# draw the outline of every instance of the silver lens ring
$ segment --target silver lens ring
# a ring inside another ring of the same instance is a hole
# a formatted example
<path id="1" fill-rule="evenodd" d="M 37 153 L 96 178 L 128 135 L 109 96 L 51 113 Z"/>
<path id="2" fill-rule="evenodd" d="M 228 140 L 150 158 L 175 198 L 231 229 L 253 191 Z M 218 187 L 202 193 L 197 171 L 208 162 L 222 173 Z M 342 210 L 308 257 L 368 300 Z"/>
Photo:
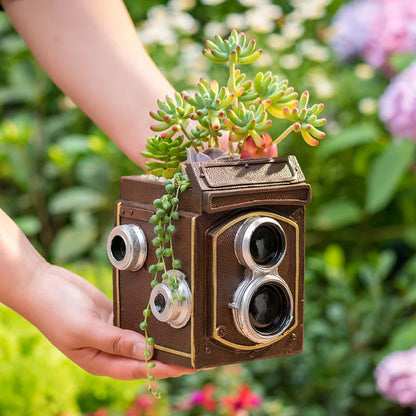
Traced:
<path id="1" fill-rule="evenodd" d="M 173 299 L 172 289 L 169 286 L 168 282 L 164 280 L 153 288 L 150 297 L 150 307 L 153 315 L 161 322 L 166 322 L 174 328 L 181 328 L 186 325 L 190 318 L 191 306 L 191 293 L 188 285 L 185 280 L 185 275 L 177 270 L 168 270 L 168 276 L 170 277 L 174 275 L 177 279 L 179 283 L 179 287 L 176 292 L 176 295 L 182 296 L 184 298 L 181 302 L 177 299 Z"/>
<path id="2" fill-rule="evenodd" d="M 266 273 L 271 271 L 279 265 L 285 255 L 286 249 L 286 241 L 285 234 L 280 224 L 274 218 L 261 216 L 257 216 L 248 219 L 241 225 L 236 234 L 234 245 L 236 255 L 239 262 L 244 266 L 261 273 Z"/>
<path id="3" fill-rule="evenodd" d="M 114 267 L 120 270 L 124 270 L 137 271 L 142 267 L 147 257 L 147 245 L 145 235 L 141 227 L 132 224 L 123 225 L 117 226 L 110 232 L 107 243 L 107 253 L 110 261 Z"/>
<path id="4" fill-rule="evenodd" d="M 233 302 L 231 305 L 235 324 L 240 333 L 255 343 L 266 343 L 278 337 L 285 332 L 290 325 L 293 319 L 294 302 L 291 292 L 287 284 L 281 277 L 273 275 L 266 275 L 261 278 L 249 279 L 244 280 L 238 287 L 234 295 Z"/>

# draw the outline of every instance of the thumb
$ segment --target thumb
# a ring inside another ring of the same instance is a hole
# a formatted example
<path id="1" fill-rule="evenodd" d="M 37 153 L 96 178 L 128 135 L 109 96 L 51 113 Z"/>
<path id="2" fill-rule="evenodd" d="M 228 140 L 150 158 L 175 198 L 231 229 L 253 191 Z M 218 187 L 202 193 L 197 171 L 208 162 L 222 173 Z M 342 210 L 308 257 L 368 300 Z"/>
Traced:
<path id="1" fill-rule="evenodd" d="M 95 325 L 94 329 L 88 332 L 87 339 L 90 345 L 87 346 L 115 355 L 131 358 L 133 358 L 144 361 L 145 359 L 145 351 L 146 347 L 145 343 L 145 339 L 142 335 L 130 330 L 121 329 L 103 321 L 101 321 Z M 153 347 L 148 344 L 146 349 L 150 352 L 149 359 L 153 356 Z"/>

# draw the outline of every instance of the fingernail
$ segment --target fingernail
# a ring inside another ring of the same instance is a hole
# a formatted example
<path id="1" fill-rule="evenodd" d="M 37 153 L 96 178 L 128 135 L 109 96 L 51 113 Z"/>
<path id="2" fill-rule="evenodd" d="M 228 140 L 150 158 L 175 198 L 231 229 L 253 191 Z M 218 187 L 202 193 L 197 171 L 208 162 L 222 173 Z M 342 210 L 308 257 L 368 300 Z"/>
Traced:
<path id="1" fill-rule="evenodd" d="M 133 356 L 143 360 L 145 357 L 145 344 L 143 343 L 135 343 L 133 347 Z M 151 358 L 151 357 L 153 354 L 153 347 L 149 345 L 147 347 L 148 352 L 149 350 L 150 352 L 150 356 L 146 358 Z"/>
<path id="2" fill-rule="evenodd" d="M 133 356 L 138 358 L 143 359 L 144 355 L 144 344 L 142 343 L 135 343 L 133 347 Z"/>

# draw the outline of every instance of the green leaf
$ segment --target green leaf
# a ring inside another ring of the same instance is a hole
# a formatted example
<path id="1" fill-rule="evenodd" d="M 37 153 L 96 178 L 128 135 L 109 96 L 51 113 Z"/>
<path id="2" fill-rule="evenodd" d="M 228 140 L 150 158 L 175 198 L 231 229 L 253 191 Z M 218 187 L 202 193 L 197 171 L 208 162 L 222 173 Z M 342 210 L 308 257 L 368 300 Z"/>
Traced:
<path id="1" fill-rule="evenodd" d="M 48 205 L 48 209 L 51 214 L 58 214 L 67 213 L 76 210 L 91 210 L 104 206 L 106 201 L 104 197 L 98 192 L 92 189 L 85 187 L 74 187 L 72 188 L 66 189 L 55 194 L 50 200 Z"/>
<path id="2" fill-rule="evenodd" d="M 344 200 L 337 200 L 331 201 L 322 206 L 314 219 L 314 228 L 325 230 L 333 230 L 359 222 L 362 217 L 362 210 L 354 201 L 342 199 Z"/>
<path id="3" fill-rule="evenodd" d="M 406 69 L 410 64 L 414 62 L 416 58 L 416 54 L 411 54 L 397 53 L 399 54 L 394 54 L 390 57 L 389 62 L 395 71 L 395 72 L 399 73 Z"/>
<path id="4" fill-rule="evenodd" d="M 56 236 L 51 247 L 51 253 L 55 262 L 66 262 L 77 258 L 88 251 L 95 243 L 97 235 L 96 228 L 91 228 L 67 226 L 61 229 Z"/>
<path id="5" fill-rule="evenodd" d="M 31 236 L 36 234 L 40 231 L 41 227 L 41 224 L 37 217 L 36 217 L 32 215 L 28 216 L 23 216 L 15 218 L 16 223 L 26 236 Z"/>
<path id="6" fill-rule="evenodd" d="M 415 346 L 416 322 L 416 317 L 411 317 L 407 322 L 403 324 L 393 333 L 387 346 L 383 350 L 383 356 L 395 351 L 407 350 Z"/>
<path id="7" fill-rule="evenodd" d="M 81 154 L 85 154 L 90 151 L 88 143 L 88 137 L 83 135 L 77 134 L 73 134 L 64 137 L 58 141 L 59 148 L 61 147 L 65 154 L 77 156 Z"/>
<path id="8" fill-rule="evenodd" d="M 345 255 L 342 247 L 337 244 L 331 244 L 327 246 L 323 254 L 323 259 L 325 263 L 327 276 L 330 279 L 335 280 L 343 277 L 343 271 L 345 263 Z"/>
<path id="9" fill-rule="evenodd" d="M 110 183 L 110 170 L 108 162 L 98 155 L 93 155 L 95 156 L 85 157 L 79 161 L 75 169 L 75 175 L 81 184 L 90 187 L 103 193 L 107 191 Z"/>
<path id="10" fill-rule="evenodd" d="M 378 127 L 374 124 L 363 123 L 363 124 L 356 125 L 342 129 L 341 132 L 334 136 L 321 141 L 317 151 L 318 156 L 323 159 L 349 148 L 374 141 L 378 138 L 380 132 Z"/>
<path id="11" fill-rule="evenodd" d="M 376 213 L 385 207 L 393 197 L 401 178 L 408 169 L 414 159 L 415 145 L 413 142 L 404 140 L 399 142 L 392 142 L 375 160 L 371 167 L 367 180 L 367 187 L 365 207 L 369 213 Z"/>

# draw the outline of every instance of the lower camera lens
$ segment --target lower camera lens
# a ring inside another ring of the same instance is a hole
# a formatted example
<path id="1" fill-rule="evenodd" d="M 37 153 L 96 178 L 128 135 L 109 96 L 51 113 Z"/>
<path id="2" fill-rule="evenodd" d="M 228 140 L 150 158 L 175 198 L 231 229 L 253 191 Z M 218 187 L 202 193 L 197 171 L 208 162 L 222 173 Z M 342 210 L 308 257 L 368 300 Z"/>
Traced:
<path id="1" fill-rule="evenodd" d="M 286 282 L 278 275 L 265 275 L 252 279 L 248 278 L 242 281 L 234 294 L 233 301 L 229 305 L 232 309 L 235 324 L 240 333 L 255 343 L 266 343 L 277 339 L 280 335 L 284 334 L 293 322 L 294 315 L 294 303 L 292 294 L 290 289 Z"/>
<path id="2" fill-rule="evenodd" d="M 277 258 L 281 254 L 284 249 L 284 245 L 279 230 L 270 225 L 261 225 L 255 229 L 251 237 L 250 244 L 250 253 L 254 261 L 261 266 L 267 266 L 274 263 Z"/>
<path id="3" fill-rule="evenodd" d="M 158 313 L 163 313 L 163 310 L 164 312 L 166 306 L 166 302 L 165 297 L 161 294 L 160 293 L 155 297 L 154 302 L 154 306 Z"/>
<path id="4" fill-rule="evenodd" d="M 116 260 L 120 261 L 124 259 L 126 254 L 126 246 L 125 242 L 123 238 L 119 236 L 115 236 L 111 242 L 111 253 Z"/>
<path id="5" fill-rule="evenodd" d="M 270 284 L 263 285 L 252 296 L 249 306 L 249 316 L 250 322 L 254 329 L 260 333 L 266 335 L 275 333 L 280 331 L 281 327 L 285 324 L 290 316 L 290 304 L 287 298 L 286 292 L 279 286 Z"/>

